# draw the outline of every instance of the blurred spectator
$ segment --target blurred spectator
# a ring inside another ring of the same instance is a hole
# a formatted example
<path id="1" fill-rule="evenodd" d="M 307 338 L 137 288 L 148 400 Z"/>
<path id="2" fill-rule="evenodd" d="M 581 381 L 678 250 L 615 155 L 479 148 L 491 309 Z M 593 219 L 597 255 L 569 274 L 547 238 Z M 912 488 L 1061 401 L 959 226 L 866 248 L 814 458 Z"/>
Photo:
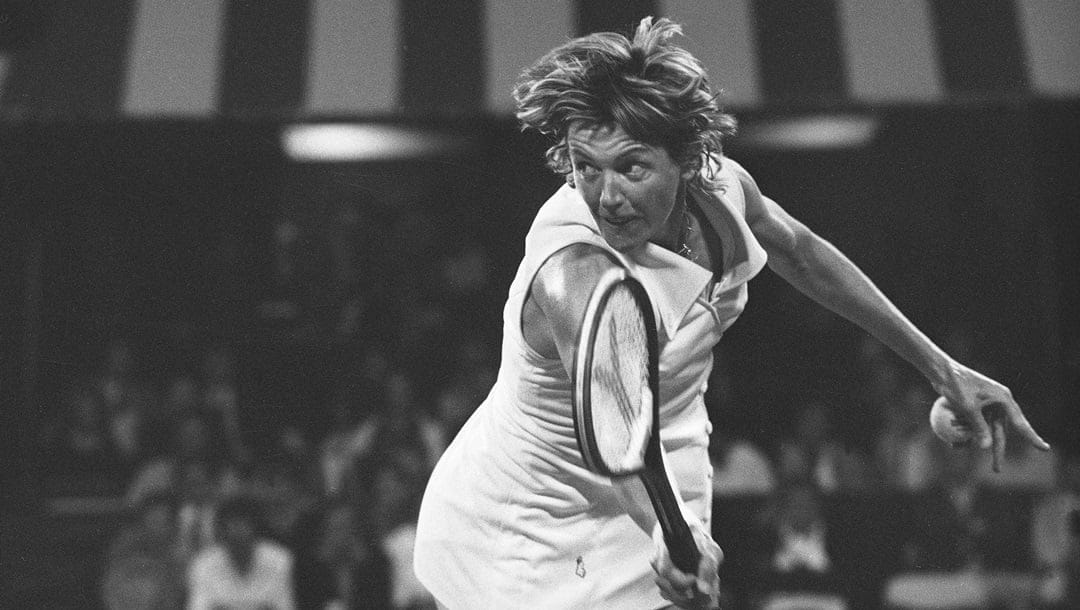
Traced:
<path id="1" fill-rule="evenodd" d="M 165 414 L 171 418 L 177 417 L 189 413 L 205 413 L 205 408 L 203 388 L 197 375 L 189 371 L 178 371 L 173 375 L 168 384 L 165 400 Z"/>
<path id="2" fill-rule="evenodd" d="M 391 589 L 391 608 L 398 610 L 426 610 L 435 608 L 434 600 L 416 577 L 413 570 L 413 550 L 419 506 L 428 471 L 424 450 L 416 444 L 404 443 L 392 446 L 374 458 L 373 487 L 373 514 L 378 533 L 381 550 L 388 560 Z"/>
<path id="3" fill-rule="evenodd" d="M 276 446 L 276 452 L 286 462 L 290 465 L 291 470 L 297 473 L 301 478 L 305 487 L 314 490 L 322 490 L 318 478 L 318 468 L 314 445 L 310 439 L 308 433 L 297 424 L 286 424 L 277 435 Z"/>
<path id="4" fill-rule="evenodd" d="M 909 519 L 906 529 L 908 536 L 903 553 L 904 568 L 928 571 L 947 572 L 980 569 L 983 564 L 981 550 L 982 540 L 986 533 L 987 524 L 977 484 L 978 455 L 972 450 L 949 449 L 940 453 L 943 469 L 940 477 L 933 485 L 911 496 L 911 508 L 906 512 Z"/>
<path id="5" fill-rule="evenodd" d="M 441 453 L 488 394 L 494 384 L 497 373 L 496 359 L 491 342 L 470 331 L 465 337 L 454 336 L 447 338 L 446 342 L 454 344 L 449 361 L 442 367 L 451 372 L 449 376 L 434 383 L 430 393 L 433 397 L 434 407 L 433 418 L 439 428 L 431 428 L 432 432 L 439 434 L 428 441 L 431 448 Z"/>
<path id="6" fill-rule="evenodd" d="M 779 452 L 779 472 L 783 482 L 794 482 L 811 481 L 821 492 L 830 493 L 840 491 L 843 449 L 836 439 L 829 408 L 822 402 L 812 401 L 802 406 L 796 415 L 794 432 L 781 441 Z"/>
<path id="7" fill-rule="evenodd" d="M 311 541 L 299 548 L 306 549 L 297 562 L 296 588 L 299 607 L 323 610 L 343 610 L 357 608 L 389 608 L 391 603 L 389 565 L 378 544 L 372 527 L 352 503 L 339 500 L 330 504 L 325 510 Z"/>
<path id="8" fill-rule="evenodd" d="M 934 434 L 929 424 L 928 415 L 934 397 L 928 384 L 915 381 L 907 384 L 902 389 L 899 399 L 893 403 L 894 407 L 884 412 L 884 426 L 878 438 L 877 457 L 883 480 L 887 489 L 908 492 L 919 492 L 933 486 L 940 475 L 942 455 L 944 444 Z"/>
<path id="9" fill-rule="evenodd" d="M 226 608 L 251 608 L 289 610 L 295 608 L 293 585 L 293 555 L 291 551 L 265 538 L 261 533 L 261 509 L 253 500 L 243 497 L 235 497 L 223 502 L 219 514 L 219 543 L 200 552 L 193 561 L 188 572 L 188 609 L 195 610 Z"/>
<path id="10" fill-rule="evenodd" d="M 809 483 L 792 483 L 778 490 L 770 518 L 771 548 L 768 558 L 767 576 L 762 583 L 766 592 L 833 592 L 837 586 L 833 565 L 824 508 L 818 491 Z"/>
<path id="11" fill-rule="evenodd" d="M 221 499 L 237 489 L 237 482 L 232 480 L 227 484 L 223 483 L 209 462 L 202 460 L 194 460 L 181 463 L 178 472 L 177 490 L 179 499 L 178 520 L 178 538 L 182 555 L 187 562 L 203 549 L 213 544 L 216 539 L 217 510 Z"/>
<path id="12" fill-rule="evenodd" d="M 1031 511 L 1025 495 L 988 488 L 980 483 L 979 472 L 988 468 L 985 457 L 973 449 L 948 449 L 943 450 L 941 479 L 932 487 L 911 497 L 906 513 L 905 531 L 907 540 L 903 545 L 901 570 L 933 576 L 937 594 L 948 590 L 963 591 L 979 596 L 977 607 L 1028 608 L 1033 596 L 1032 576 L 1028 575 L 1032 565 L 1029 524 Z"/>
<path id="13" fill-rule="evenodd" d="M 380 399 L 369 415 L 359 418 L 352 414 L 353 407 L 344 396 L 334 401 L 335 425 L 321 444 L 320 465 L 327 495 L 343 493 L 348 494 L 365 489 L 371 473 L 364 471 L 364 467 L 377 462 L 378 456 L 390 454 L 402 447 L 418 449 L 424 470 L 429 472 L 441 455 L 449 439 L 442 422 L 418 401 L 412 379 L 401 370 L 387 372 L 381 388 Z"/>
<path id="14" fill-rule="evenodd" d="M 187 561 L 214 542 L 216 513 L 219 499 L 239 489 L 240 480 L 236 469 L 215 437 L 206 417 L 195 412 L 189 413 L 178 422 L 173 432 L 171 451 L 148 461 L 138 472 L 128 486 L 126 497 L 129 504 L 136 505 L 149 495 L 164 492 L 176 493 L 178 501 L 178 544 L 181 556 Z"/>
<path id="15" fill-rule="evenodd" d="M 294 427 L 288 426 L 279 433 L 277 441 L 257 461 L 247 484 L 247 492 L 255 498 L 266 511 L 264 517 L 267 533 L 281 544 L 295 548 L 300 546 L 299 536 L 303 535 L 301 525 L 318 503 L 321 496 L 321 488 L 317 468 L 303 435 Z"/>
<path id="16" fill-rule="evenodd" d="M 1048 608 L 1080 608 L 1080 456 L 1073 455 L 1064 459 L 1059 469 L 1055 489 L 1042 495 L 1035 504 L 1032 519 L 1032 543 L 1034 560 L 1039 574 L 1038 599 Z"/>
<path id="17" fill-rule="evenodd" d="M 386 379 L 383 400 L 379 414 L 375 451 L 380 452 L 391 451 L 396 447 L 417 447 L 421 448 L 422 464 L 427 471 L 431 470 L 447 446 L 448 440 L 440 422 L 433 417 L 431 410 L 421 403 L 413 379 L 402 371 L 392 371 Z"/>
<path id="18" fill-rule="evenodd" d="M 66 415 L 53 429 L 46 431 L 43 442 L 46 471 L 51 482 L 64 494 L 85 495 L 112 493 L 122 472 L 122 462 L 107 428 L 106 417 L 99 394 L 89 384 L 77 383 L 61 397 Z"/>
<path id="19" fill-rule="evenodd" d="M 455 380 L 439 391 L 435 401 L 436 415 L 440 425 L 443 437 L 439 444 L 446 447 L 469 418 L 481 402 L 476 399 L 473 389 L 463 381 Z"/>
<path id="20" fill-rule="evenodd" d="M 211 486 L 224 492 L 234 488 L 237 482 L 237 476 L 226 452 L 216 437 L 216 433 L 207 417 L 196 412 L 186 412 L 172 430 L 170 451 L 149 460 L 137 472 L 127 488 L 126 496 L 129 502 L 135 504 L 145 495 L 157 491 L 177 490 L 183 481 L 185 468 L 192 463 L 209 477 Z"/>
<path id="21" fill-rule="evenodd" d="M 183 608 L 184 593 L 184 564 L 177 545 L 176 500 L 170 493 L 148 495 L 137 508 L 134 521 L 122 528 L 107 550 L 103 594 L 105 606 L 111 610 L 162 610 Z"/>
<path id="22" fill-rule="evenodd" d="M 358 281 L 354 280 L 343 285 L 338 296 L 337 314 L 333 324 L 332 332 L 335 339 L 343 342 L 347 342 L 357 339 L 364 325 L 365 319 L 370 309 L 366 287 L 360 286 Z"/>
<path id="23" fill-rule="evenodd" d="M 710 453 L 713 470 L 713 493 L 720 497 L 768 495 L 775 490 L 777 483 L 773 467 L 766 454 L 749 440 L 733 437 L 725 429 L 719 428 L 712 433 L 710 441 Z"/>
<path id="24" fill-rule="evenodd" d="M 321 442 L 319 458 L 323 491 L 327 496 L 335 496 L 341 493 L 345 486 L 347 477 L 356 462 L 370 451 L 374 444 L 378 426 L 374 416 L 363 417 L 357 412 L 359 408 L 355 401 L 345 396 L 337 396 L 330 406 L 332 420 L 330 429 Z"/>
<path id="25" fill-rule="evenodd" d="M 148 398 L 143 410 L 141 433 L 142 445 L 141 458 L 157 459 L 163 454 L 175 448 L 177 430 L 182 419 L 192 415 L 205 416 L 201 385 L 196 375 L 189 370 L 181 369 L 171 372 L 163 382 L 162 392 L 158 395 Z M 214 432 L 222 431 L 220 427 Z"/>
<path id="26" fill-rule="evenodd" d="M 107 346 L 97 384 L 108 424 L 108 428 L 112 443 L 121 458 L 127 461 L 134 460 L 142 448 L 143 422 L 144 411 L 140 408 L 146 393 L 145 388 L 140 396 L 136 394 L 139 388 L 135 378 L 133 349 L 127 340 L 115 337 Z"/>
<path id="27" fill-rule="evenodd" d="M 127 386 L 132 380 L 134 355 L 132 348 L 128 341 L 118 336 L 109 341 L 106 347 L 98 381 L 102 398 L 106 405 L 119 405 Z"/>
<path id="28" fill-rule="evenodd" d="M 235 367 L 235 357 L 230 347 L 219 345 L 206 350 L 203 360 L 202 372 L 201 403 L 205 410 L 223 424 L 228 440 L 233 441 L 240 437 L 239 408 L 239 393 Z"/>
<path id="29" fill-rule="evenodd" d="M 327 407 L 328 425 L 318 445 L 318 460 L 323 493 L 330 497 L 342 494 L 358 460 L 370 453 L 374 446 L 379 422 L 378 412 L 384 383 L 389 370 L 389 364 L 381 349 L 368 348 L 355 364 L 345 364 L 346 374 L 331 394 Z"/>

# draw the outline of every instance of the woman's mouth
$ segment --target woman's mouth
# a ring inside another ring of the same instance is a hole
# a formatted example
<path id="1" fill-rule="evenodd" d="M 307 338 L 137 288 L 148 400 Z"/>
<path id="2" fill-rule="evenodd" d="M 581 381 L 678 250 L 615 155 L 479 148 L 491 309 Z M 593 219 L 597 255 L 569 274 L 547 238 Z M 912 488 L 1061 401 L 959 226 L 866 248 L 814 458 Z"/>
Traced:
<path id="1" fill-rule="evenodd" d="M 629 217 L 602 217 L 604 222 L 615 227 L 623 227 L 631 222 L 637 218 L 629 215 Z"/>

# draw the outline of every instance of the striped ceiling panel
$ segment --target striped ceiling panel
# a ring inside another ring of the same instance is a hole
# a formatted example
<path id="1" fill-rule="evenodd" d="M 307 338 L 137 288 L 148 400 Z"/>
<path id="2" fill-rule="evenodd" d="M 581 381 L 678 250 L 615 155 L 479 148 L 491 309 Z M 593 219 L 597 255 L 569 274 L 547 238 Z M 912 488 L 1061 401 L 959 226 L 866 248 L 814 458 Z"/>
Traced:
<path id="1" fill-rule="evenodd" d="M 0 0 L 0 118 L 8 121 L 123 117 L 360 118 L 506 115 L 512 111 L 511 86 L 521 69 L 548 49 L 579 33 L 627 26 L 646 14 L 667 15 L 685 25 L 685 45 L 703 60 L 729 106 L 739 109 L 895 104 L 935 104 L 1017 97 L 1072 99 L 1080 97 L 1080 3 L 1070 0 L 657 0 L 189 0 L 99 0 L 92 3 L 57 0 Z"/>

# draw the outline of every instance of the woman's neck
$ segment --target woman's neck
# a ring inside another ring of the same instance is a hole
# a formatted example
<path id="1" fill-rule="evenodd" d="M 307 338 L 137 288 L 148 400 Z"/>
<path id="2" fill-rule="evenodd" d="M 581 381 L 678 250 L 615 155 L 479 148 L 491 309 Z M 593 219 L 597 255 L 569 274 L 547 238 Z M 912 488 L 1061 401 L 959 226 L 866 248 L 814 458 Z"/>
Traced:
<path id="1" fill-rule="evenodd" d="M 674 205 L 662 232 L 651 241 L 670 251 L 678 253 L 682 247 L 686 229 L 687 221 L 686 217 L 687 211 L 686 195 L 687 197 L 685 181 L 679 187 Z"/>

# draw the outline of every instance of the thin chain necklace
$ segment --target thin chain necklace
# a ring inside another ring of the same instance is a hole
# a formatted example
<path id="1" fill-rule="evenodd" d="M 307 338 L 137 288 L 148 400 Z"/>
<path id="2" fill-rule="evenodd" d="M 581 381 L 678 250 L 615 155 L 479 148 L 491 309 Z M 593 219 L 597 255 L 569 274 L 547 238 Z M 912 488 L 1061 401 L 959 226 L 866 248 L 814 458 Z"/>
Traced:
<path id="1" fill-rule="evenodd" d="M 690 215 L 688 211 L 684 209 L 683 214 L 685 225 L 684 229 L 681 234 L 681 245 L 677 253 L 693 262 L 697 262 L 697 255 L 688 244 L 691 235 L 694 231 L 691 221 Z"/>

